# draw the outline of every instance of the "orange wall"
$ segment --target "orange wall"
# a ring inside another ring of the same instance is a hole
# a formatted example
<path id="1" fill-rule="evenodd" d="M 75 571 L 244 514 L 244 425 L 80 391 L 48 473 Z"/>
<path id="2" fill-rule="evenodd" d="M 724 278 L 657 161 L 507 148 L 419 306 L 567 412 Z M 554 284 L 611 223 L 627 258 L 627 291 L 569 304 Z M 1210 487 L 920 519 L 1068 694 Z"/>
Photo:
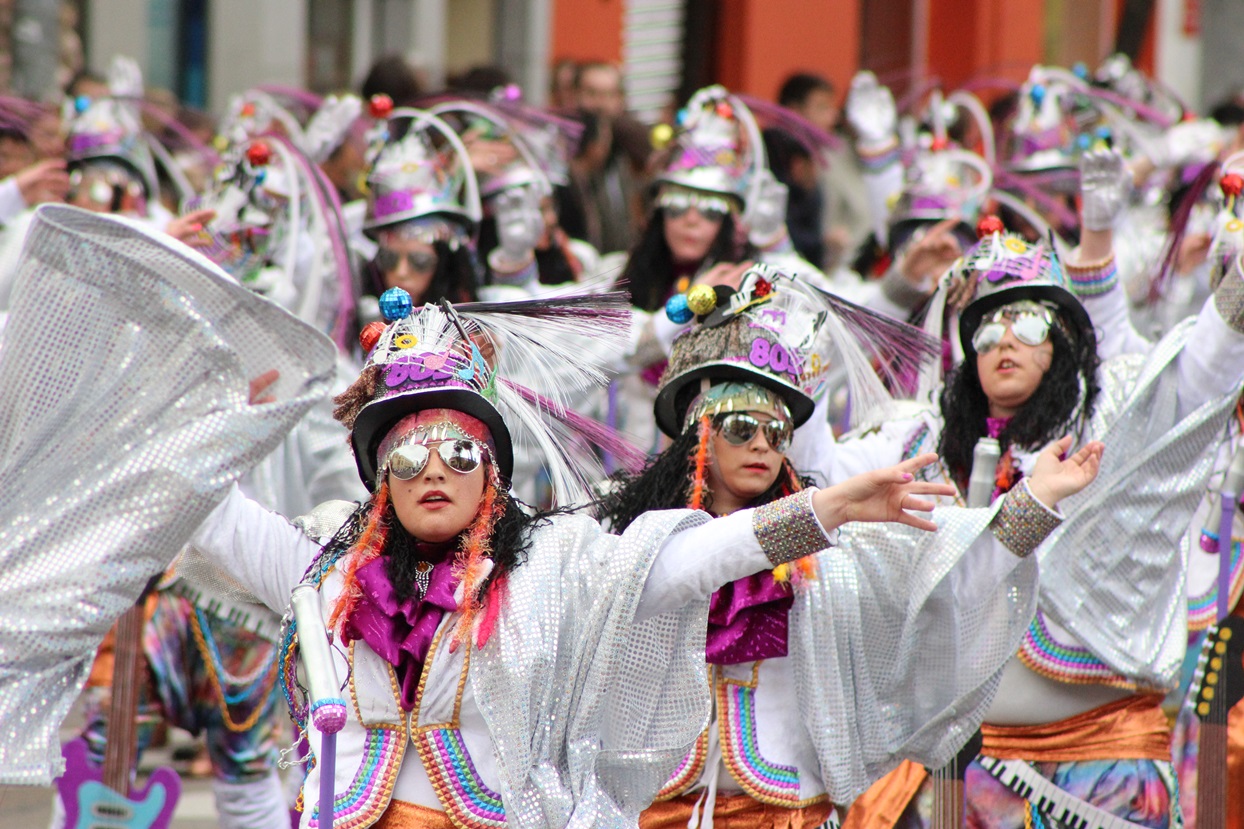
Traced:
<path id="1" fill-rule="evenodd" d="M 841 94 L 846 90 L 859 61 L 859 0 L 720 0 L 721 10 L 717 42 L 717 80 L 730 89 L 773 100 L 786 76 L 797 71 L 812 71 L 826 76 L 834 82 Z"/>
<path id="2" fill-rule="evenodd" d="M 554 0 L 550 60 L 571 59 L 581 61 L 604 61 L 620 63 L 622 59 L 622 37 L 625 0 Z"/>
<path id="3" fill-rule="evenodd" d="M 941 79 L 946 88 L 954 88 L 977 76 L 1000 77 L 1015 81 L 1023 81 L 1032 65 L 1044 62 L 1045 0 L 930 0 L 928 49 L 929 71 Z"/>

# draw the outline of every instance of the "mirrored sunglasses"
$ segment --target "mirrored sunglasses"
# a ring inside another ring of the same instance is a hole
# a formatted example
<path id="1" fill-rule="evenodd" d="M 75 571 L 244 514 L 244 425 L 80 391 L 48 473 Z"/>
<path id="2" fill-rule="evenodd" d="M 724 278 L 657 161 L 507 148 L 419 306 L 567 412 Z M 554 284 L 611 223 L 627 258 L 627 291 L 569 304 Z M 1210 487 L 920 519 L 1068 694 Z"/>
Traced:
<path id="1" fill-rule="evenodd" d="M 685 204 L 683 205 L 668 205 L 663 207 L 664 215 L 669 218 L 676 219 L 683 217 L 693 207 L 707 220 L 711 222 L 723 222 L 727 212 L 707 205 Z"/>
<path id="2" fill-rule="evenodd" d="M 431 450 L 433 446 L 447 468 L 462 474 L 468 474 L 480 466 L 484 453 L 484 447 L 474 441 L 467 439 L 446 440 L 404 444 L 393 449 L 386 458 L 385 464 L 390 474 L 400 480 L 407 481 L 417 477 L 426 467 L 431 455 Z"/>
<path id="3" fill-rule="evenodd" d="M 793 427 L 790 422 L 782 420 L 771 420 L 763 423 L 749 413 L 734 412 L 718 415 L 714 423 L 715 430 L 732 446 L 743 446 L 749 444 L 763 427 L 765 439 L 770 448 L 779 453 L 785 453 L 789 447 L 793 436 Z"/>
<path id="4" fill-rule="evenodd" d="M 388 273 L 397 270 L 403 258 L 412 271 L 420 273 L 427 273 L 435 270 L 438 260 L 435 253 L 424 251 L 401 252 L 381 247 L 377 251 L 374 260 L 378 269 L 383 272 Z"/>
<path id="5" fill-rule="evenodd" d="M 1008 327 L 1019 342 L 1029 346 L 1039 346 L 1048 339 L 1052 316 L 1049 310 L 1038 306 L 1018 310 L 1008 307 L 998 309 L 981 324 L 973 336 L 972 341 L 973 347 L 978 354 L 985 354 L 997 347 L 1005 335 Z"/>

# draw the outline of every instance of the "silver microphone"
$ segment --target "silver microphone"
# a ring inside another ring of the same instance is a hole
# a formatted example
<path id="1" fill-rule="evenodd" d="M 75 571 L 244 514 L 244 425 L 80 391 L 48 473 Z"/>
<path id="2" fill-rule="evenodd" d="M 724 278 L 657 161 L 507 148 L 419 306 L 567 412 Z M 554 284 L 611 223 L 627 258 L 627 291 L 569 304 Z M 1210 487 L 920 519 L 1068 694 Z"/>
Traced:
<path id="1" fill-rule="evenodd" d="M 348 712 L 341 692 L 323 619 L 319 591 L 315 586 L 304 583 L 295 587 L 291 596 L 291 604 L 298 631 L 299 649 L 306 675 L 311 699 L 310 712 L 316 728 L 322 733 L 336 733 L 344 726 Z"/>
<path id="2" fill-rule="evenodd" d="M 967 497 L 967 506 L 973 508 L 989 507 L 993 494 L 996 487 L 996 468 L 1001 456 L 1001 448 L 997 439 L 989 437 L 981 437 L 974 447 L 972 468 L 970 476 Z"/>

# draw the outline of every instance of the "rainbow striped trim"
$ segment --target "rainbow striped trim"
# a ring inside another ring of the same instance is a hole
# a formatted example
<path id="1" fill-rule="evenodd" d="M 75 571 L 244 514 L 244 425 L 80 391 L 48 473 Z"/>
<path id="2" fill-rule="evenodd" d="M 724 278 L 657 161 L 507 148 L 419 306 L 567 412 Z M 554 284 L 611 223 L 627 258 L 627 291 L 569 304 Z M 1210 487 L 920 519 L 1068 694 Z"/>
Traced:
<path id="1" fill-rule="evenodd" d="M 1203 631 L 1216 621 L 1216 580 L 1202 594 L 1188 597 L 1188 626 L 1190 633 Z M 1233 537 L 1232 542 L 1230 589 L 1230 606 L 1235 607 L 1244 591 L 1244 567 L 1241 567 L 1241 539 Z M 1200 536 L 1200 545 L 1202 550 L 1209 553 L 1216 553 L 1218 549 L 1218 534 L 1203 529 Z"/>
<path id="2" fill-rule="evenodd" d="M 1042 611 L 1038 609 L 1035 618 L 1030 625 L 1019 650 L 1019 657 L 1026 667 L 1045 677 L 1070 684 L 1086 684 L 1090 683 L 1134 689 L 1134 683 L 1113 672 L 1087 649 L 1082 647 L 1063 645 L 1055 640 L 1046 626 Z"/>
<path id="3" fill-rule="evenodd" d="M 1119 277 L 1113 254 L 1103 262 L 1085 266 L 1066 265 L 1066 271 L 1074 292 L 1078 296 L 1096 296 L 1109 292 L 1118 284 Z"/>
<path id="4" fill-rule="evenodd" d="M 771 763 L 761 756 L 756 735 L 755 700 L 755 683 L 749 686 L 730 681 L 723 681 L 717 686 L 719 726 L 723 758 L 730 773 L 748 795 L 759 802 L 789 808 L 798 808 L 805 805 L 799 798 L 799 773 L 796 767 Z"/>
<path id="5" fill-rule="evenodd" d="M 375 822 L 388 807 L 405 746 L 406 728 L 381 728 L 367 729 L 363 759 L 349 788 L 334 800 L 333 829 L 360 829 Z M 318 798 L 310 819 L 310 827 L 319 827 Z"/>
<path id="6" fill-rule="evenodd" d="M 672 799 L 684 793 L 699 780 L 704 770 L 707 753 L 708 737 L 708 731 L 704 730 L 698 737 L 692 749 L 686 756 L 678 768 L 656 796 L 654 801 L 663 801 Z"/>
<path id="7" fill-rule="evenodd" d="M 416 734 L 413 739 L 425 769 L 436 793 L 454 825 L 463 829 L 498 829 L 506 825 L 505 810 L 500 795 L 487 787 L 479 776 L 457 728 L 428 728 Z"/>

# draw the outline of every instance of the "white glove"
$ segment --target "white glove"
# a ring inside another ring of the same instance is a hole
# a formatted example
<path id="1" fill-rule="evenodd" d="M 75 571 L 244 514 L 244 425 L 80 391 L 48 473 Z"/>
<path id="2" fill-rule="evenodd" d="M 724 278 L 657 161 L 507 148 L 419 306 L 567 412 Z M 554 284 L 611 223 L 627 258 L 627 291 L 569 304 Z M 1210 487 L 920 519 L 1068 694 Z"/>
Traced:
<path id="1" fill-rule="evenodd" d="M 329 95 L 308 122 L 304 130 L 302 148 L 308 157 L 317 164 L 322 164 L 342 145 L 350 129 L 363 110 L 363 102 L 359 97 L 348 94 L 338 97 Z"/>
<path id="2" fill-rule="evenodd" d="M 787 186 L 776 179 L 770 170 L 764 169 L 758 172 L 757 194 L 747 210 L 750 241 L 759 247 L 768 247 L 786 230 L 786 216 L 789 193 Z"/>
<path id="3" fill-rule="evenodd" d="M 540 195 L 534 187 L 524 186 L 505 190 L 496 197 L 495 216 L 499 245 L 497 250 L 499 262 L 504 265 L 517 266 L 524 265 L 532 259 L 535 245 L 544 231 L 544 221 L 540 206 Z"/>
<path id="4" fill-rule="evenodd" d="M 879 84 L 874 74 L 868 71 L 861 71 L 853 78 L 846 105 L 846 114 L 849 122 L 859 136 L 861 148 L 869 150 L 887 146 L 894 142 L 897 119 L 897 110 L 892 93 L 888 88 Z"/>
<path id="5" fill-rule="evenodd" d="M 1157 167 L 1176 167 L 1198 162 L 1207 163 L 1216 158 L 1223 145 L 1222 129 L 1215 121 L 1208 119 L 1198 119 L 1178 123 L 1167 129 L 1161 139 L 1151 143 L 1148 154 L 1151 162 Z"/>
<path id="6" fill-rule="evenodd" d="M 118 54 L 113 59 L 108 72 L 108 87 L 112 96 L 117 97 L 139 98 L 143 97 L 143 82 L 142 73 L 138 63 L 132 58 Z"/>
<path id="7" fill-rule="evenodd" d="M 1099 231 L 1112 229 L 1126 206 L 1131 189 L 1132 177 L 1119 151 L 1115 149 L 1099 149 L 1085 153 L 1080 160 L 1080 186 L 1082 198 L 1082 222 L 1085 229 Z"/>

